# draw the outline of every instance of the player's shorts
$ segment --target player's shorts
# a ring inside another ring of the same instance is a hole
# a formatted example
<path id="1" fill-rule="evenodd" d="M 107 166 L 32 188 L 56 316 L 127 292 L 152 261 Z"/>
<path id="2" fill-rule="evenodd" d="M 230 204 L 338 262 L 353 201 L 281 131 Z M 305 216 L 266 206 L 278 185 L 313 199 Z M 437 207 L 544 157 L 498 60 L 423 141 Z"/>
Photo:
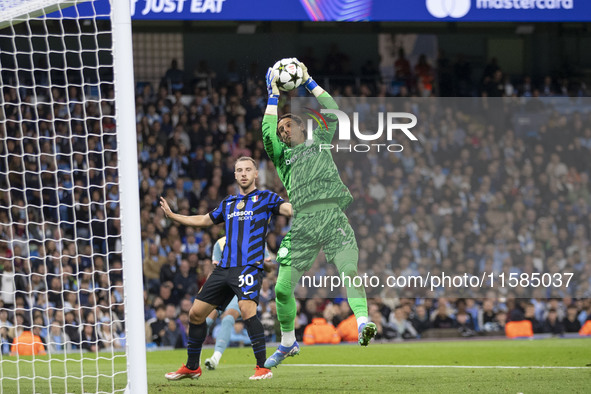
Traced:
<path id="1" fill-rule="evenodd" d="M 328 262 L 332 262 L 338 253 L 347 250 L 353 250 L 359 252 L 354 232 L 344 212 L 338 207 L 328 209 L 297 214 L 292 223 L 292 229 L 283 239 L 277 254 L 277 261 L 282 265 L 291 266 L 302 272 L 308 271 L 312 266 L 319 252 L 323 249 Z"/>
<path id="2" fill-rule="evenodd" d="M 216 265 L 214 270 L 198 293 L 196 299 L 218 307 L 221 310 L 225 310 L 235 296 L 238 300 L 251 300 L 258 303 L 263 276 L 262 270 L 252 266 L 223 268 Z"/>

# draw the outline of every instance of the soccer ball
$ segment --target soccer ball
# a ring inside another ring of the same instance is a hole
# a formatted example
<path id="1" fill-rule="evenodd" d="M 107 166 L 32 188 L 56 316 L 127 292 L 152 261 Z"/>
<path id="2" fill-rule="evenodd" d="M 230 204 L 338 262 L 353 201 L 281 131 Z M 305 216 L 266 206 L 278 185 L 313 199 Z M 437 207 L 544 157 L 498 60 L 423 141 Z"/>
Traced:
<path id="1" fill-rule="evenodd" d="M 277 86 L 281 91 L 290 91 L 298 87 L 303 81 L 303 71 L 296 59 L 292 58 L 285 58 L 276 62 L 272 68 L 274 74 L 275 74 Z"/>

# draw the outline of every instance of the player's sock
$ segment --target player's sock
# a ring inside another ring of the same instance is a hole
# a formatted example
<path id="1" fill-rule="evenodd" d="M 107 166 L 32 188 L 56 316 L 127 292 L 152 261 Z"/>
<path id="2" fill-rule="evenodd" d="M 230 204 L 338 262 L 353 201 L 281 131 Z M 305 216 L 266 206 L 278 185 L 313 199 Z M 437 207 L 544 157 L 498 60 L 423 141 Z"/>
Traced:
<path id="1" fill-rule="evenodd" d="M 281 345 L 287 347 L 291 347 L 294 343 L 296 340 L 295 333 L 294 329 L 290 331 L 282 331 Z"/>
<path id="2" fill-rule="evenodd" d="M 357 319 L 362 318 L 363 318 L 367 319 L 368 313 L 367 302 L 366 298 L 348 298 L 348 300 L 349 304 Z M 360 325 L 358 319 L 358 326 Z"/>
<path id="3" fill-rule="evenodd" d="M 187 369 L 195 370 L 199 367 L 200 357 L 201 352 L 203 343 L 206 338 L 207 332 L 207 325 L 204 321 L 204 323 L 197 325 L 191 323 L 189 324 L 188 343 L 187 349 L 188 357 L 186 364 Z"/>
<path id="4" fill-rule="evenodd" d="M 211 327 L 214 322 L 214 319 L 213 319 L 209 317 L 206 318 L 206 323 L 208 330 Z"/>
<path id="5" fill-rule="evenodd" d="M 220 358 L 227 347 L 230 341 L 231 333 L 234 326 L 235 320 L 232 315 L 228 315 L 223 318 L 221 323 L 221 327 L 218 333 L 218 337 L 216 338 L 215 351 L 220 353 Z M 218 362 L 219 358 L 214 361 Z"/>
<path id="6" fill-rule="evenodd" d="M 297 305 L 293 294 L 292 279 L 292 270 L 290 266 L 280 266 L 275 290 L 276 294 L 276 300 L 277 318 L 280 324 L 282 332 L 294 331 L 295 320 L 297 311 Z"/>
<path id="7" fill-rule="evenodd" d="M 289 300 L 279 301 L 280 297 L 281 296 L 277 296 L 277 318 L 280 324 L 281 329 L 283 332 L 290 331 L 294 330 L 296 313 L 297 313 L 297 306 L 295 298 L 291 295 Z"/>
<path id="8" fill-rule="evenodd" d="M 264 369 L 264 364 L 266 360 L 266 345 L 264 335 L 264 329 L 260 321 L 256 315 L 244 321 L 245 326 L 247 330 L 252 346 L 255 357 L 257 361 L 257 366 Z"/>
<path id="9" fill-rule="evenodd" d="M 357 318 L 358 330 L 364 325 L 368 323 L 368 317 L 366 316 L 360 316 L 358 317 Z"/>

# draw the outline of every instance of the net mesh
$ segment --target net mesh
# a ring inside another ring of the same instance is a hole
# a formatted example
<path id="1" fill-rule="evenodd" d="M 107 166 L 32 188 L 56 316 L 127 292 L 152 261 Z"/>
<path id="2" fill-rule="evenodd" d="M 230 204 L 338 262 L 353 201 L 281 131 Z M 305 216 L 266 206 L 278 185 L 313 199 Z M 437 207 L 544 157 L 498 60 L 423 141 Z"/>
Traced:
<path id="1" fill-rule="evenodd" d="M 0 392 L 122 392 L 126 384 L 126 370 L 123 283 L 122 275 L 117 151 L 115 128 L 112 43 L 109 16 L 95 13 L 93 17 L 79 18 L 78 6 L 93 9 L 93 2 L 67 1 L 0 1 L 1 20 L 0 41 L 0 197 L 0 269 L 2 273 L 0 292 L 0 319 L 1 339 Z"/>

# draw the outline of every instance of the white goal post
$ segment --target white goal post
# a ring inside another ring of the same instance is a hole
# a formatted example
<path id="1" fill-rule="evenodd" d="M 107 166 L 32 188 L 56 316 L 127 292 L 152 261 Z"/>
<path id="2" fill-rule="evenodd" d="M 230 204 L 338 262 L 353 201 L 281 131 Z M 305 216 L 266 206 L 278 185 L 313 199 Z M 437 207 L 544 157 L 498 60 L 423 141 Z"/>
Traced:
<path id="1" fill-rule="evenodd" d="M 81 0 L 0 0 L 0 381 L 0 393 L 130 392 L 147 393 L 147 386 L 136 129 L 130 6 L 128 0 L 109 0 L 109 10 L 103 10 L 107 1 Z"/>

